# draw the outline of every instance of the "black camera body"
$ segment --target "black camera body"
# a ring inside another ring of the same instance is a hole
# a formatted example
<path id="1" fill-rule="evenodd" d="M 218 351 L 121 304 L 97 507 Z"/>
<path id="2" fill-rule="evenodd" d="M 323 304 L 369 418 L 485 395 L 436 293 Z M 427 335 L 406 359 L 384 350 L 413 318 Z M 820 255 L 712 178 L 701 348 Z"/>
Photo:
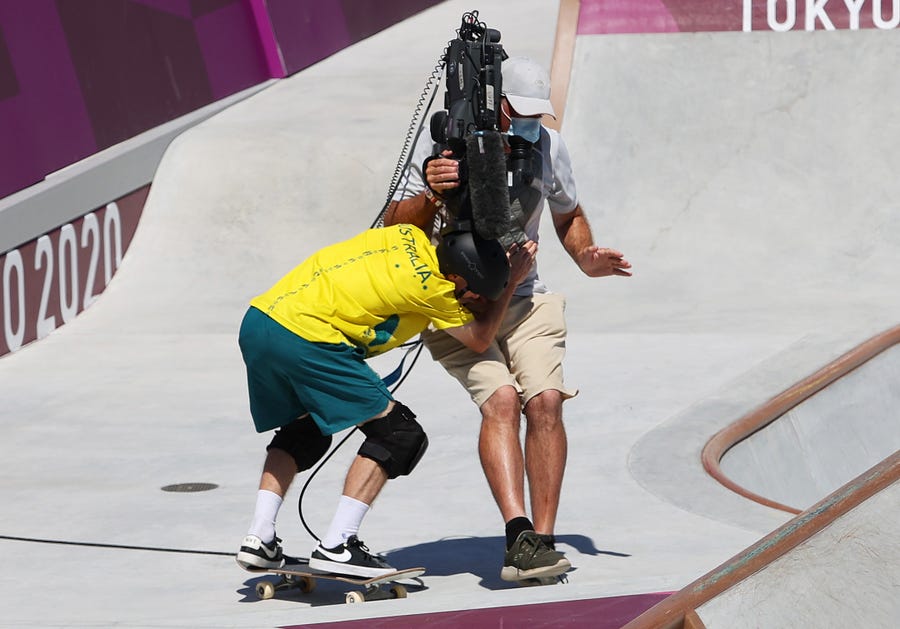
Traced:
<path id="1" fill-rule="evenodd" d="M 500 42 L 501 33 L 478 21 L 478 11 L 464 13 L 456 38 L 449 43 L 445 52 L 446 86 L 444 109 L 435 113 L 430 120 L 431 136 L 436 145 L 436 156 L 448 148 L 459 162 L 460 186 L 444 196 L 445 203 L 456 224 L 455 229 L 475 230 L 482 238 L 496 238 L 509 227 L 509 200 L 506 188 L 506 159 L 500 134 L 500 109 L 502 94 L 501 63 L 507 56 Z"/>
<path id="2" fill-rule="evenodd" d="M 449 43 L 445 58 L 446 74 L 445 111 L 439 111 L 432 118 L 431 128 L 433 140 L 438 144 L 450 147 L 456 154 L 463 155 L 464 138 L 472 132 L 490 130 L 499 131 L 499 110 L 502 88 L 501 64 L 506 55 L 500 42 L 501 34 L 498 30 L 486 28 L 485 24 L 477 22 L 477 12 L 464 14 L 458 37 Z"/>

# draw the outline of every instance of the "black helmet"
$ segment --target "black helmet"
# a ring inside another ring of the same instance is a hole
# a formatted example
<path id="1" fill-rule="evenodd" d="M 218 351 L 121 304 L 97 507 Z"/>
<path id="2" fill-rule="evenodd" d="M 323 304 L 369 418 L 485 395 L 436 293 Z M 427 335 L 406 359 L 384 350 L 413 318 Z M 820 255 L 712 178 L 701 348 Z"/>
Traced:
<path id="1" fill-rule="evenodd" d="M 437 248 L 437 256 L 441 272 L 445 275 L 452 273 L 464 277 L 471 291 L 492 300 L 500 296 L 509 281 L 509 264 L 504 248 L 497 239 L 485 240 L 473 232 L 452 228 L 443 232 Z"/>

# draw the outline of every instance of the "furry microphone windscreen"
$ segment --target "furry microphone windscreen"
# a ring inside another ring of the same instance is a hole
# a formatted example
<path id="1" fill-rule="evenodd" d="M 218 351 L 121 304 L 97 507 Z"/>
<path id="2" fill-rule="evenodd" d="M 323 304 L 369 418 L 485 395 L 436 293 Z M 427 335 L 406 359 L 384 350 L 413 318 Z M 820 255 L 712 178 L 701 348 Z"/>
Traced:
<path id="1" fill-rule="evenodd" d="M 507 164 L 501 133 L 490 130 L 466 136 L 466 155 L 468 163 L 468 181 L 474 227 L 475 232 L 484 239 L 495 239 L 505 234 L 510 229 L 510 204 L 507 183 Z"/>

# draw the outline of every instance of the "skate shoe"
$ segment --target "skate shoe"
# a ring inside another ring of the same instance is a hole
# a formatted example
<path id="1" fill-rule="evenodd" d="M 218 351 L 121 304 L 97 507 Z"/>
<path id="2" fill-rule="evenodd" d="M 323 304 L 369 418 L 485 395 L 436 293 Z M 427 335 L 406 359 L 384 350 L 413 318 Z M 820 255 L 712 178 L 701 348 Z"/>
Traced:
<path id="1" fill-rule="evenodd" d="M 320 543 L 316 546 L 311 554 L 309 562 L 310 568 L 345 575 L 367 577 L 377 577 L 395 571 L 393 567 L 386 563 L 380 556 L 372 554 L 362 541 L 354 535 L 348 538 L 346 542 L 331 549 L 324 548 Z"/>
<path id="2" fill-rule="evenodd" d="M 545 544 L 540 535 L 533 531 L 523 531 L 505 554 L 503 567 L 501 571 L 501 579 L 508 581 L 519 581 L 547 577 L 552 577 L 564 573 L 572 566 L 562 553 L 551 549 Z"/>
<path id="3" fill-rule="evenodd" d="M 249 570 L 254 568 L 269 569 L 282 567 L 285 562 L 280 544 L 281 540 L 276 536 L 271 543 L 265 543 L 258 537 L 254 535 L 247 535 L 244 539 L 240 549 L 236 556 L 237 563 L 242 567 Z"/>

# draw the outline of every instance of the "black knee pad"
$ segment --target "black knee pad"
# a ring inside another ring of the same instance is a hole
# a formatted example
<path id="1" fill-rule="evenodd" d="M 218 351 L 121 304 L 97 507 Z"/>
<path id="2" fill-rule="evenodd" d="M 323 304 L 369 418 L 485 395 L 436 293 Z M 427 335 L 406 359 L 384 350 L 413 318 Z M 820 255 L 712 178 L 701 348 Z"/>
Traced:
<path id="1" fill-rule="evenodd" d="M 407 407 L 396 401 L 393 409 L 385 416 L 360 425 L 360 429 L 367 437 L 357 453 L 361 456 L 372 459 L 384 468 L 390 479 L 411 473 L 427 449 L 428 439 L 420 424 L 415 419 L 416 415 Z"/>
<path id="2" fill-rule="evenodd" d="M 296 420 L 277 430 L 267 449 L 277 448 L 290 454 L 295 461 L 298 473 L 310 468 L 326 454 L 332 444 L 332 436 L 322 434 L 312 417 L 307 415 Z"/>

